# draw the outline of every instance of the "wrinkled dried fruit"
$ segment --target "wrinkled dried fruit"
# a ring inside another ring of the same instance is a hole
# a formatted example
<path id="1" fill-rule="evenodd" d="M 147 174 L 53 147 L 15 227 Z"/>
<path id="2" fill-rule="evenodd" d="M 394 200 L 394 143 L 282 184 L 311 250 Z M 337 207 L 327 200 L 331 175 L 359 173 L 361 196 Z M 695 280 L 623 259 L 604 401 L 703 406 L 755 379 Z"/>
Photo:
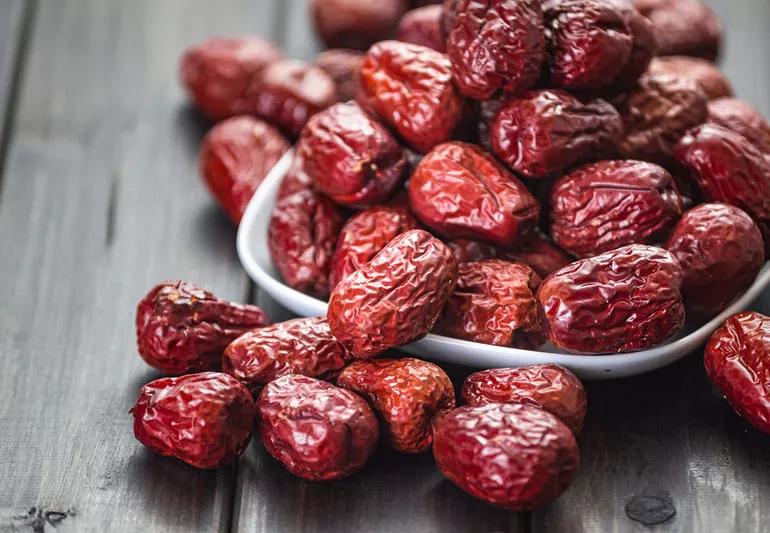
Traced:
<path id="1" fill-rule="evenodd" d="M 587 257 L 618 248 L 627 244 L 651 244 L 664 240 L 682 214 L 683 204 L 671 175 L 663 168 L 655 164 L 638 161 L 617 161 L 596 162 L 579 168 L 556 181 L 551 191 L 551 234 L 557 245 L 577 257 Z"/>
<path id="2" fill-rule="evenodd" d="M 498 368 L 477 372 L 467 377 L 462 388 L 462 399 L 465 404 L 473 406 L 495 403 L 505 403 L 533 405 L 556 416 L 570 428 L 576 436 L 580 433 L 587 408 L 586 392 L 580 380 L 566 368 L 553 364 L 542 364 L 515 368 Z"/>
<path id="3" fill-rule="evenodd" d="M 178 374 L 220 369 L 222 352 L 228 344 L 247 331 L 267 325 L 269 321 L 261 309 L 255 306 L 236 304 L 223 300 L 191 283 L 180 281 L 168 281 L 155 286 L 138 304 L 136 314 L 137 345 L 140 356 L 152 367 L 169 374 Z"/>
<path id="4" fill-rule="evenodd" d="M 226 120 L 214 126 L 203 139 L 199 160 L 200 171 L 210 191 L 234 223 L 239 223 L 250 200 L 257 188 L 275 164 L 289 148 L 287 140 L 275 129 L 261 120 L 247 116 L 238 116 Z"/>
<path id="5" fill-rule="evenodd" d="M 517 172 L 529 177 L 543 177 L 583 162 L 613 157 L 618 152 L 618 146 L 623 134 L 622 123 L 617 111 L 606 101 L 598 99 L 584 103 L 566 92 L 557 90 L 543 90 L 531 92 L 506 102 L 495 118 L 491 130 L 492 143 L 495 154 Z"/>
<path id="6" fill-rule="evenodd" d="M 764 262 L 764 242 L 759 228 L 745 212 L 736 207 L 723 204 L 702 204 L 685 213 L 666 244 L 666 248 L 676 256 L 682 267 L 684 274 L 682 292 L 688 308 L 707 316 L 717 314 L 753 283 Z"/>
<path id="7" fill-rule="evenodd" d="M 635 5 L 640 12 L 650 20 L 653 25 L 658 42 L 657 53 L 662 56 L 677 55 L 695 56 L 714 61 L 719 54 L 722 37 L 722 29 L 720 21 L 714 12 L 700 0 L 634 0 Z"/>
<path id="8" fill-rule="evenodd" d="M 538 81 L 545 56 L 545 42 L 543 28 L 543 14 L 539 0 L 461 0 L 453 6 L 453 22 L 446 41 L 447 54 L 452 63 L 456 83 L 464 95 L 480 100 L 488 99 L 501 89 L 507 93 L 515 94 L 528 89 Z"/>
<path id="9" fill-rule="evenodd" d="M 382 430 L 393 448 L 402 453 L 421 453 L 431 446 L 431 420 L 441 410 L 454 408 L 455 404 L 454 390 L 451 380 L 441 368 L 434 364 L 414 358 L 380 359 L 368 361 L 357 361 L 346 367 L 337 379 L 337 384 L 367 397 L 382 422 Z"/>
<path id="10" fill-rule="evenodd" d="M 708 107 L 710 121 L 738 133 L 747 139 L 766 155 L 770 155 L 770 123 L 751 105 L 741 100 L 734 98 L 720 98 L 710 102 Z"/>
<path id="11" fill-rule="evenodd" d="M 304 190 L 286 197 L 277 202 L 272 213 L 268 230 L 268 245 L 272 260 L 286 284 L 297 290 L 321 297 L 328 295 L 328 280 L 331 258 L 342 223 L 342 218 L 338 209 L 329 199 L 309 190 Z"/>
<path id="12" fill-rule="evenodd" d="M 224 373 L 208 372 L 155 380 L 143 386 L 135 407 L 130 412 L 134 418 L 134 432 L 136 439 L 152 451 L 161 455 L 177 458 L 197 468 L 206 469 L 219 468 L 236 460 L 246 448 L 251 438 L 254 426 L 255 406 L 249 391 L 234 378 Z"/>
<path id="13" fill-rule="evenodd" d="M 399 22 L 396 32 L 396 37 L 398 41 L 421 45 L 430 48 L 439 52 L 445 52 L 445 40 L 441 32 L 441 26 L 442 6 L 438 5 L 430 5 L 411 10 L 404 15 Z"/>
<path id="14" fill-rule="evenodd" d="M 256 402 L 260 438 L 266 450 L 292 474 L 306 479 L 320 481 L 339 479 L 346 477 L 361 469 L 371 455 L 379 437 L 378 422 L 367 402 L 355 393 L 314 378 L 296 375 L 287 375 L 271 382 L 265 386 Z"/>
<path id="15" fill-rule="evenodd" d="M 397 22 L 407 8 L 404 0 L 311 0 L 311 10 L 316 30 L 327 48 L 348 48 L 365 50 L 374 43 L 389 37 Z"/>
<path id="16" fill-rule="evenodd" d="M 356 102 L 348 102 L 334 105 L 312 117 L 303 130 L 297 145 L 297 153 L 302 162 L 304 172 L 312 179 L 315 187 L 337 203 L 351 206 L 364 207 L 386 200 L 400 183 L 408 165 L 402 148 L 386 128 L 363 111 Z"/>
<path id="17" fill-rule="evenodd" d="M 395 41 L 383 41 L 375 45 L 368 51 L 361 69 L 361 89 L 359 99 L 365 109 L 371 109 L 388 125 L 394 129 L 412 148 L 423 153 L 449 138 L 462 116 L 463 110 L 462 98 L 452 82 L 452 67 L 446 56 L 427 47 Z"/>
<path id="18" fill-rule="evenodd" d="M 303 167 L 304 165 L 303 161 L 299 158 L 295 152 L 292 162 L 286 174 L 282 180 L 276 195 L 276 202 L 284 198 L 300 191 L 314 191 L 312 180 L 305 172 Z"/>
<path id="19" fill-rule="evenodd" d="M 444 0 L 442 6 L 442 15 L 440 24 L 442 35 L 446 41 L 447 36 L 448 37 L 454 26 L 458 11 L 465 0 Z"/>
<path id="20" fill-rule="evenodd" d="M 491 135 L 491 131 L 494 120 L 505 102 L 500 98 L 490 99 L 478 103 L 478 113 L 477 136 L 478 144 L 487 151 L 492 152 L 493 148 Z"/>
<path id="21" fill-rule="evenodd" d="M 432 329 L 442 308 L 455 286 L 457 275 L 457 263 L 450 249 L 440 241 L 423 230 L 410 230 L 396 237 L 367 264 L 341 281 L 332 292 L 329 302 L 327 317 L 333 335 L 357 357 L 366 358 L 374 356 L 389 348 L 402 345 L 422 337 Z"/>
<path id="22" fill-rule="evenodd" d="M 458 239 L 445 242 L 451 249 L 458 263 L 464 263 L 499 257 L 500 253 L 499 249 L 489 244 L 481 242 L 464 239 Z"/>
<path id="23" fill-rule="evenodd" d="M 573 432 L 554 415 L 531 405 L 494 403 L 480 406 L 466 406 L 438 415 L 434 422 L 433 453 L 438 467 L 447 478 L 472 496 L 488 503 L 516 511 L 531 511 L 550 503 L 569 487 L 579 467 L 579 451 Z"/>
<path id="24" fill-rule="evenodd" d="M 560 249 L 543 237 L 539 235 L 535 235 L 535 237 L 519 248 L 505 252 L 502 257 L 511 261 L 515 261 L 523 263 L 529 266 L 542 278 L 570 263 L 571 259 Z"/>
<path id="25" fill-rule="evenodd" d="M 659 345 L 674 335 L 684 324 L 685 311 L 680 290 L 682 283 L 682 269 L 674 256 L 666 250 L 646 245 L 631 245 L 575 262 L 552 274 L 542 282 L 537 295 L 546 333 L 553 345 L 569 352 L 597 354 L 630 352 Z"/>
<path id="26" fill-rule="evenodd" d="M 282 58 L 282 52 L 271 43 L 258 37 L 245 37 L 241 38 L 212 38 L 187 49 L 181 59 L 180 70 L 182 81 L 194 103 L 212 120 L 218 120 L 250 111 L 249 102 L 247 96 L 252 85 L 267 65 Z"/>
<path id="27" fill-rule="evenodd" d="M 729 80 L 715 64 L 704 59 L 685 56 L 668 56 L 655 58 L 650 64 L 649 73 L 655 75 L 665 75 L 682 77 L 696 82 L 706 94 L 709 99 L 732 96 L 733 90 Z"/>
<path id="28" fill-rule="evenodd" d="M 407 207 L 391 206 L 375 206 L 352 216 L 344 225 L 339 235 L 331 264 L 330 277 L 330 292 L 343 279 L 360 268 L 367 263 L 383 248 L 396 237 L 405 231 L 416 229 L 418 225 L 415 219 Z"/>
<path id="29" fill-rule="evenodd" d="M 344 49 L 331 49 L 323 52 L 316 57 L 314 63 L 317 67 L 323 70 L 333 81 L 336 89 L 337 101 L 344 102 L 355 98 L 358 91 L 360 67 L 363 62 L 364 53 L 358 50 Z"/>
<path id="30" fill-rule="evenodd" d="M 632 5 L 631 0 L 604 0 L 610 2 L 622 15 L 628 25 L 632 38 L 632 46 L 628 61 L 612 84 L 615 89 L 624 89 L 632 86 L 647 70 L 657 50 L 657 41 L 652 23 L 645 17 Z"/>
<path id="31" fill-rule="evenodd" d="M 408 183 L 409 202 L 414 213 L 424 224 L 443 235 L 452 238 L 466 238 L 485 241 L 500 246 L 512 246 L 525 242 L 536 228 L 539 216 L 539 205 L 536 199 L 517 178 L 481 149 L 471 144 L 450 142 L 438 146 L 423 158 Z"/>

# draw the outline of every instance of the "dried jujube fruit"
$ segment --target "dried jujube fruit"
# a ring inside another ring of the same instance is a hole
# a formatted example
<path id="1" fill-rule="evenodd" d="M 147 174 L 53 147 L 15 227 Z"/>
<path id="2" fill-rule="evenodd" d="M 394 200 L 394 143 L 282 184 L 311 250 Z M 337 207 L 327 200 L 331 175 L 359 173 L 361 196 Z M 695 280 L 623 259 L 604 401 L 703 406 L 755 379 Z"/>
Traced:
<path id="1" fill-rule="evenodd" d="M 256 402 L 259 433 L 261 441 L 266 450 L 291 473 L 302 478 L 317 481 L 337 480 L 346 477 L 361 469 L 371 455 L 379 438 L 378 420 L 365 400 L 353 392 L 313 378 L 299 375 L 287 375 L 271 382 L 263 388 Z"/>
<path id="2" fill-rule="evenodd" d="M 770 155 L 770 124 L 767 119 L 752 106 L 746 102 L 735 98 L 720 98 L 709 102 L 709 121 L 738 133 L 747 139 L 766 155 Z"/>
<path id="3" fill-rule="evenodd" d="M 261 309 L 255 306 L 237 304 L 221 299 L 191 283 L 182 281 L 169 281 L 160 284 L 151 289 L 138 304 L 135 318 L 138 353 L 148 364 L 161 371 L 170 374 L 178 374 L 220 369 L 222 352 L 228 344 L 247 331 L 268 325 L 269 320 Z"/>
<path id="4" fill-rule="evenodd" d="M 424 46 L 440 52 L 445 52 L 445 40 L 441 31 L 441 19 L 443 10 L 441 5 L 431 5 L 420 7 L 407 12 L 400 20 L 396 32 L 396 40 Z"/>
<path id="5" fill-rule="evenodd" d="M 403 345 L 424 336 L 432 329 L 445 303 L 455 286 L 457 275 L 457 263 L 450 248 L 423 230 L 410 230 L 398 236 L 386 246 L 368 263 L 342 280 L 333 290 L 329 300 L 327 316 L 333 335 L 356 356 L 362 358 L 372 357 L 392 347 Z"/>
<path id="6" fill-rule="evenodd" d="M 632 86 L 647 70 L 657 50 L 657 41 L 652 23 L 645 17 L 632 5 L 631 0 L 603 0 L 610 2 L 622 15 L 628 25 L 632 38 L 632 46 L 628 61 L 614 80 L 611 89 L 622 90 Z"/>
<path id="7" fill-rule="evenodd" d="M 214 372 L 207 372 L 155 380 L 143 386 L 136 404 L 130 411 L 134 418 L 134 436 L 145 446 L 155 453 L 179 459 L 197 468 L 206 469 L 219 468 L 236 460 L 248 445 L 254 428 L 255 404 L 248 390 L 234 378 L 226 374 Z"/>
<path id="8" fill-rule="evenodd" d="M 463 263 L 475 261 L 480 261 L 486 259 L 497 258 L 500 254 L 500 250 L 496 247 L 487 243 L 465 239 L 448 240 L 446 243 L 451 249 L 458 263 Z"/>
<path id="9" fill-rule="evenodd" d="M 302 191 L 314 191 L 313 181 L 305 172 L 303 167 L 304 165 L 303 161 L 299 158 L 295 152 L 291 163 L 279 186 L 276 196 L 276 202 L 295 193 Z"/>
<path id="10" fill-rule="evenodd" d="M 563 267 L 571 262 L 571 258 L 551 242 L 540 235 L 536 235 L 524 245 L 518 248 L 511 250 L 506 250 L 502 256 L 507 260 L 520 262 L 525 264 L 532 268 L 541 278 L 547 277 L 550 273 Z"/>
<path id="11" fill-rule="evenodd" d="M 579 450 L 573 432 L 554 415 L 532 405 L 493 403 L 479 406 L 465 406 L 437 415 L 433 425 L 433 454 L 438 467 L 447 478 L 469 494 L 485 502 L 515 511 L 529 511 L 538 509 L 551 502 L 569 487 L 579 467 Z"/>
<path id="12" fill-rule="evenodd" d="M 316 30 L 327 48 L 348 48 L 366 50 L 369 46 L 390 36 L 398 21 L 407 8 L 406 2 L 402 0 L 312 0 L 310 6 L 311 12 Z"/>
<path id="13" fill-rule="evenodd" d="M 665 75 L 681 77 L 695 81 L 703 90 L 709 99 L 732 96 L 733 92 L 732 85 L 716 64 L 704 59 L 685 56 L 665 56 L 655 58 L 650 64 L 648 73 L 655 75 Z"/>
<path id="14" fill-rule="evenodd" d="M 654 28 L 658 43 L 657 52 L 660 56 L 679 55 L 701 57 L 712 61 L 716 59 L 720 52 L 722 36 L 722 29 L 720 21 L 711 8 L 707 6 L 700 0 L 634 0 L 634 4 L 640 12 L 650 20 Z"/>
<path id="15" fill-rule="evenodd" d="M 598 161 L 579 168 L 556 181 L 551 190 L 550 228 L 552 237 L 558 246 L 577 257 L 588 257 L 633 243 L 648 244 L 659 242 L 665 239 L 683 212 L 683 202 L 676 189 L 674 181 L 669 172 L 656 164 L 630 160 Z"/>
<path id="16" fill-rule="evenodd" d="M 585 389 L 579 379 L 570 370 L 555 364 L 541 364 L 514 368 L 499 368 L 480 371 L 467 376 L 462 388 L 462 399 L 465 404 L 473 406 L 494 403 L 526 404 L 538 407 L 556 416 L 570 428 L 576 436 L 580 433 L 587 408 L 587 399 Z"/>
<path id="17" fill-rule="evenodd" d="M 352 390 L 366 397 L 381 420 L 382 431 L 390 446 L 402 453 L 420 453 L 428 449 L 431 443 L 431 423 L 434 415 L 442 410 L 454 408 L 455 404 L 454 390 L 451 380 L 440 367 L 432 363 L 412 358 L 380 359 L 366 361 L 356 361 L 344 369 L 337 379 L 337 385 Z"/>
<path id="18" fill-rule="evenodd" d="M 685 311 L 680 290 L 682 283 L 683 271 L 676 258 L 669 252 L 660 248 L 634 244 L 575 262 L 555 272 L 543 281 L 537 293 L 540 311 L 547 336 L 555 346 L 572 353 L 604 354 L 629 352 L 653 347 L 662 343 L 674 335 L 684 324 Z"/>
<path id="19" fill-rule="evenodd" d="M 324 71 L 333 81 L 335 85 L 337 100 L 341 103 L 355 98 L 358 92 L 360 68 L 363 61 L 364 55 L 363 51 L 341 48 L 343 49 L 333 49 L 327 50 L 321 53 L 315 58 L 314 63 L 317 67 Z"/>

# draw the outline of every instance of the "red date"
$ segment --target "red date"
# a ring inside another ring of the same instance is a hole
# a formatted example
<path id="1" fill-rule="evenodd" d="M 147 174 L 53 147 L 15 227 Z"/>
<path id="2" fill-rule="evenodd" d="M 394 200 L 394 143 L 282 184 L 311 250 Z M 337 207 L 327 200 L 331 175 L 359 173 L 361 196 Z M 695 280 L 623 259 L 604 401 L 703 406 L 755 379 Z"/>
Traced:
<path id="1" fill-rule="evenodd" d="M 458 263 L 474 262 L 498 257 L 500 255 L 500 251 L 497 247 L 481 242 L 465 239 L 449 240 L 446 243 L 451 249 Z"/>
<path id="2" fill-rule="evenodd" d="M 395 27 L 397 22 L 406 9 L 405 0 L 312 0 L 310 9 L 318 33 L 327 48 L 348 48 L 366 50 L 372 44 L 387 38 Z"/>
<path id="3" fill-rule="evenodd" d="M 753 144 L 766 155 L 770 155 L 770 123 L 751 105 L 741 100 L 734 98 L 720 98 L 710 102 L 708 107 L 710 121 L 733 131 L 743 136 Z"/>
<path id="4" fill-rule="evenodd" d="M 515 261 L 523 263 L 532 268 L 541 278 L 545 278 L 551 273 L 565 266 L 571 262 L 570 257 L 548 240 L 540 235 L 535 235 L 535 237 L 529 240 L 526 244 L 519 248 L 513 250 L 505 251 L 502 257 L 511 261 Z"/>
<path id="5" fill-rule="evenodd" d="M 709 99 L 732 96 L 733 90 L 729 81 L 719 68 L 714 64 L 704 59 L 685 56 L 656 57 L 650 64 L 649 73 L 655 75 L 677 76 L 692 80 L 699 85 Z"/>
<path id="6" fill-rule="evenodd" d="M 347 49 L 330 49 L 319 54 L 315 59 L 314 64 L 328 75 L 334 83 L 338 102 L 345 102 L 355 98 L 358 91 L 360 70 L 364 55 L 362 51 Z"/>
<path id="7" fill-rule="evenodd" d="M 441 26 L 442 6 L 438 5 L 430 5 L 412 10 L 406 13 L 399 22 L 396 33 L 396 37 L 398 41 L 421 45 L 443 53 L 446 47 L 444 38 L 441 31 Z"/>
<path id="8" fill-rule="evenodd" d="M 700 0 L 634 0 L 637 9 L 650 20 L 654 28 L 658 43 L 658 56 L 682 55 L 700 57 L 712 61 L 716 59 L 720 52 L 722 37 L 722 29 L 720 21 L 713 11 Z"/>
<path id="9" fill-rule="evenodd" d="M 292 162 L 286 174 L 282 180 L 276 195 L 276 201 L 279 201 L 288 196 L 301 191 L 314 191 L 312 180 L 304 171 L 304 162 L 299 158 L 295 152 Z"/>
<path id="10" fill-rule="evenodd" d="M 657 41 L 652 23 L 645 17 L 632 5 L 631 0 L 604 0 L 610 2 L 622 15 L 628 25 L 632 38 L 632 47 L 628 60 L 612 84 L 614 89 L 626 89 L 633 86 L 638 79 L 646 72 L 657 50 Z"/>

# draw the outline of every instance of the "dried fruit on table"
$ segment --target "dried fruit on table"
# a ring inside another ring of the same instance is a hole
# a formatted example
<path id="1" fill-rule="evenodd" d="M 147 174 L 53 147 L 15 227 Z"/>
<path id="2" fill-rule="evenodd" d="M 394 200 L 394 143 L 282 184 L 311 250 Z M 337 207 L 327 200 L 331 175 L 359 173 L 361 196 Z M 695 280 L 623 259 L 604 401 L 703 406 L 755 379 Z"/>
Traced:
<path id="1" fill-rule="evenodd" d="M 752 106 L 744 101 L 734 98 L 720 98 L 709 102 L 708 108 L 710 121 L 738 133 L 747 139 L 766 155 L 770 155 L 770 124 L 767 119 Z"/>
<path id="2" fill-rule="evenodd" d="M 432 363 L 412 358 L 382 359 L 366 361 L 357 361 L 346 367 L 337 379 L 337 385 L 352 390 L 366 397 L 381 420 L 383 432 L 390 446 L 402 453 L 420 453 L 428 449 L 431 443 L 431 422 L 434 415 L 442 410 L 454 408 L 455 404 L 454 390 L 451 380 L 441 368 Z"/>
<path id="3" fill-rule="evenodd" d="M 530 92 L 507 101 L 498 113 L 491 127 L 491 139 L 495 154 L 513 170 L 530 178 L 542 177 L 568 168 L 576 164 L 616 156 L 623 133 L 622 120 L 613 106 L 601 99 L 582 102 L 572 95 L 560 90 L 542 90 Z"/>
<path id="4" fill-rule="evenodd" d="M 770 434 L 770 345 L 770 318 L 756 312 L 743 312 L 728 318 L 722 326 L 713 334 L 706 347 L 704 361 L 707 374 L 716 387 L 728 401 L 735 411 L 762 432 Z"/>
<path id="5" fill-rule="evenodd" d="M 321 53 L 315 58 L 314 63 L 317 67 L 324 71 L 333 81 L 336 89 L 336 94 L 338 102 L 344 102 L 355 98 L 358 91 L 360 70 L 361 64 L 363 63 L 364 53 L 358 50 L 346 49 L 330 49 Z"/>
<path id="6" fill-rule="evenodd" d="M 439 233 L 450 238 L 465 238 L 485 241 L 500 246 L 512 246 L 525 242 L 536 228 L 539 216 L 539 203 L 523 184 L 492 157 L 473 144 L 450 142 L 438 146 L 425 156 L 414 172 L 407 185 L 411 208 L 420 221 Z"/>
<path id="7" fill-rule="evenodd" d="M 762 267 L 765 258 L 763 238 L 759 228 L 745 212 L 736 207 L 723 204 L 701 204 L 685 213 L 677 225 L 665 247 L 678 258 L 684 273 L 682 292 L 687 306 L 701 315 L 710 316 L 718 313 L 751 285 Z"/>
<path id="8" fill-rule="evenodd" d="M 555 182 L 551 190 L 550 228 L 552 236 L 557 245 L 577 257 L 588 257 L 632 243 L 649 244 L 656 243 L 665 239 L 682 214 L 683 202 L 676 189 L 674 180 L 669 172 L 656 164 L 629 160 L 615 160 L 598 162 L 578 168 Z"/>
<path id="9" fill-rule="evenodd" d="M 161 371 L 170 374 L 179 374 L 220 369 L 222 352 L 228 344 L 247 331 L 268 325 L 269 321 L 261 309 L 255 306 L 238 304 L 223 300 L 195 285 L 184 281 L 168 281 L 155 286 L 138 304 L 136 314 L 137 345 L 139 354 L 148 364 Z"/>
<path id="10" fill-rule="evenodd" d="M 554 415 L 531 405 L 494 403 L 480 406 L 464 406 L 437 416 L 434 422 L 433 453 L 438 467 L 447 478 L 469 494 L 485 502 L 515 511 L 528 511 L 538 509 L 551 502 L 569 487 L 579 467 L 579 451 L 573 432 Z"/>
<path id="11" fill-rule="evenodd" d="M 655 75 L 665 75 L 681 77 L 695 81 L 705 93 L 709 99 L 732 96 L 733 92 L 732 85 L 716 64 L 704 59 L 685 56 L 656 57 L 650 64 L 649 73 Z"/>
<path id="12" fill-rule="evenodd" d="M 707 6 L 700 0 L 634 0 L 634 4 L 640 12 L 650 20 L 654 28 L 658 43 L 657 52 L 660 56 L 679 55 L 694 56 L 714 61 L 720 53 L 722 37 L 722 27 L 718 18 L 711 8 Z"/>
<path id="13" fill-rule="evenodd" d="M 580 380 L 570 370 L 555 364 L 541 364 L 514 368 L 499 368 L 480 371 L 467 376 L 462 388 L 462 399 L 465 404 L 473 406 L 495 403 L 505 403 L 533 405 L 556 416 L 570 428 L 576 436 L 580 433 L 587 408 L 587 399 L 585 390 Z"/>
<path id="14" fill-rule="evenodd" d="M 327 48 L 348 48 L 365 50 L 378 41 L 388 38 L 391 34 L 401 16 L 406 10 L 407 6 L 405 0 L 312 0 L 310 8 L 316 30 Z"/>
<path id="15" fill-rule="evenodd" d="M 327 316 L 333 335 L 356 356 L 362 358 L 372 357 L 392 347 L 403 345 L 424 336 L 432 329 L 442 308 L 455 286 L 457 275 L 457 263 L 449 247 L 423 230 L 410 230 L 396 237 L 367 264 L 341 281 L 332 292 L 329 302 Z"/>
<path id="16" fill-rule="evenodd" d="M 334 105 L 312 117 L 303 130 L 297 145 L 297 155 L 302 162 L 302 169 L 313 181 L 316 188 L 337 203 L 350 206 L 365 207 L 388 199 L 400 183 L 408 165 L 403 149 L 387 129 L 365 112 L 354 101 Z"/>
<path id="17" fill-rule="evenodd" d="M 320 481 L 340 479 L 350 475 L 361 469 L 371 455 L 379 438 L 378 420 L 365 400 L 353 392 L 313 378 L 299 375 L 287 375 L 271 382 L 264 387 L 256 402 L 260 438 L 266 450 L 291 473 L 305 479 Z"/>
<path id="18" fill-rule="evenodd" d="M 361 90 L 359 94 L 359 101 L 365 109 L 373 111 L 415 150 L 425 153 L 438 144 L 447 141 L 462 117 L 464 101 L 452 82 L 452 67 L 445 55 L 423 46 L 393 41 L 383 41 L 373 46 L 367 53 L 361 68 Z"/>
<path id="19" fill-rule="evenodd" d="M 255 404 L 248 390 L 234 378 L 224 373 L 207 372 L 155 380 L 143 386 L 136 404 L 130 411 L 134 418 L 134 435 L 141 443 L 155 453 L 176 458 L 200 469 L 212 469 L 224 466 L 234 461 L 243 453 L 251 438 L 254 427 L 255 414 Z"/>
<path id="20" fill-rule="evenodd" d="M 311 190 L 304 190 L 286 197 L 277 202 L 271 215 L 268 230 L 268 246 L 273 263 L 287 285 L 302 292 L 322 297 L 328 294 L 329 269 L 333 252 L 342 222 L 342 217 L 337 207 L 327 198 Z"/>
<path id="21" fill-rule="evenodd" d="M 396 37 L 398 41 L 421 45 L 430 48 L 439 52 L 445 52 L 445 40 L 442 34 L 440 25 L 443 10 L 441 5 L 431 5 L 420 7 L 407 12 L 400 20 L 396 32 Z"/>
<path id="22" fill-rule="evenodd" d="M 604 0 L 610 2 L 622 15 L 628 25 L 632 38 L 632 47 L 628 60 L 612 84 L 611 89 L 622 90 L 632 86 L 647 70 L 657 50 L 657 41 L 652 23 L 645 17 L 632 5 L 631 0 Z"/>
<path id="23" fill-rule="evenodd" d="M 560 249 L 548 240 L 537 233 L 536 235 L 520 248 L 505 251 L 501 257 L 511 261 L 515 261 L 523 263 L 530 267 L 542 278 L 547 277 L 550 273 L 559 269 L 565 266 L 571 262 L 571 258 Z"/>
<path id="24" fill-rule="evenodd" d="M 684 325 L 685 311 L 680 291 L 683 277 L 682 269 L 675 257 L 669 251 L 646 245 L 630 245 L 575 262 L 552 274 L 542 282 L 537 295 L 546 333 L 554 346 L 573 353 L 603 354 L 628 352 L 654 347 L 671 338 Z"/>

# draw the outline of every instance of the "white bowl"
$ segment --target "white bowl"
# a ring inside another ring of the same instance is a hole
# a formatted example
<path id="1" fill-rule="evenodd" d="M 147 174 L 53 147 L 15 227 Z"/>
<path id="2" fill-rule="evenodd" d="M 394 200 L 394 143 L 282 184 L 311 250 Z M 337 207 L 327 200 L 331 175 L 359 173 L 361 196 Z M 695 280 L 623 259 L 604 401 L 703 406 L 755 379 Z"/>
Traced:
<path id="1" fill-rule="evenodd" d="M 401 346 L 399 350 L 428 359 L 466 365 L 479 368 L 510 367 L 542 363 L 555 363 L 565 366 L 584 379 L 602 379 L 626 377 L 650 371 L 672 363 L 697 350 L 727 317 L 748 307 L 770 283 L 770 262 L 763 268 L 752 286 L 719 315 L 707 323 L 699 326 L 687 323 L 681 332 L 669 343 L 655 348 L 631 353 L 607 355 L 572 355 L 560 352 L 548 344 L 538 351 L 488 345 L 431 334 L 406 346 Z M 322 316 L 326 314 L 327 303 L 295 290 L 285 285 L 275 271 L 268 251 L 267 232 L 269 219 L 279 185 L 291 162 L 292 153 L 288 152 L 270 172 L 251 200 L 240 224 L 237 237 L 237 248 L 240 259 L 246 271 L 259 287 L 280 304 L 300 316 Z"/>

